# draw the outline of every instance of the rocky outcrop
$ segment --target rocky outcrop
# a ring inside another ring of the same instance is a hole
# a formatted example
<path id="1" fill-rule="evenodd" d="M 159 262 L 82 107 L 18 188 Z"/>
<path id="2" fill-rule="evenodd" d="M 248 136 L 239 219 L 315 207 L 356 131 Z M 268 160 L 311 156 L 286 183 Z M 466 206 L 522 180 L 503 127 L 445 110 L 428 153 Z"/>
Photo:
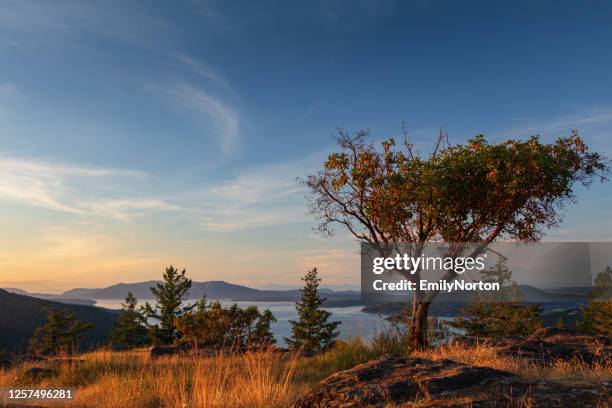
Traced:
<path id="1" fill-rule="evenodd" d="M 294 402 L 294 408 L 327 407 L 333 408 L 384 407 L 401 405 L 407 407 L 528 407 L 556 408 L 561 407 L 588 407 L 605 406 L 610 403 L 609 384 L 591 387 L 572 388 L 544 381 L 528 382 L 510 373 L 490 368 L 468 366 L 448 360 L 434 361 L 422 358 L 387 355 L 381 358 L 332 375 L 320 383 L 310 392 Z"/>
<path id="2" fill-rule="evenodd" d="M 571 361 L 577 359 L 585 363 L 590 364 L 611 355 L 612 349 L 612 337 L 585 335 L 577 332 L 552 328 L 543 328 L 527 338 L 513 337 L 500 337 L 487 340 L 483 344 L 496 348 L 499 354 L 517 357 L 522 357 L 536 363 L 546 364 L 558 360 Z"/>

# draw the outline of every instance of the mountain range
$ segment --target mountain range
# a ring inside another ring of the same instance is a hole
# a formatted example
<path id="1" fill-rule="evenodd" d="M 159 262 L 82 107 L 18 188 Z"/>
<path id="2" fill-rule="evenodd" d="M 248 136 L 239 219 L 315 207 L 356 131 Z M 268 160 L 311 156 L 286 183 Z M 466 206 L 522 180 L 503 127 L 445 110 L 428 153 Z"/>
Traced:
<path id="1" fill-rule="evenodd" d="M 158 281 L 146 281 L 135 283 L 121 283 L 104 288 L 78 288 L 69 290 L 61 294 L 30 293 L 16 288 L 0 289 L 0 349 L 23 351 L 34 329 L 45 322 L 48 309 L 67 309 L 73 311 L 79 320 L 94 323 L 94 329 L 88 332 L 83 341 L 84 349 L 103 343 L 110 330 L 118 312 L 91 305 L 97 300 L 125 298 L 130 290 L 139 299 L 149 299 L 153 297 L 150 290 Z M 299 289 L 285 290 L 261 290 L 220 281 L 209 281 L 205 282 L 194 282 L 189 295 L 191 299 L 202 298 L 205 294 L 208 299 L 219 299 L 237 301 L 268 302 L 280 301 L 293 302 L 299 299 L 300 293 Z M 524 301 L 539 303 L 546 309 L 574 309 L 588 301 L 586 288 L 557 288 L 549 290 L 543 290 L 527 285 L 519 285 Z M 411 299 L 405 295 L 395 296 L 390 300 L 371 303 L 362 301 L 359 291 L 338 291 L 322 288 L 320 293 L 327 298 L 325 306 L 329 307 L 366 306 L 363 311 L 371 313 L 391 314 L 403 304 Z M 432 313 L 442 316 L 451 316 L 456 314 L 464 304 L 470 300 L 467 294 L 455 295 L 441 293 L 438 300 L 432 307 Z"/>
<path id="2" fill-rule="evenodd" d="M 149 299 L 153 297 L 151 290 L 159 281 L 153 280 L 135 283 L 120 283 L 103 288 L 77 288 L 66 291 L 60 294 L 29 293 L 21 289 L 9 288 L 4 289 L 8 291 L 24 295 L 71 304 L 95 304 L 95 300 L 124 299 L 130 291 L 137 299 Z M 285 301 L 292 302 L 298 300 L 300 296 L 300 289 L 282 290 L 262 290 L 221 281 L 206 281 L 204 282 L 193 282 L 189 294 L 189 298 L 198 299 L 205 296 L 209 299 L 225 299 L 235 301 Z M 321 288 L 321 293 L 328 298 L 327 305 L 331 307 L 336 306 L 348 306 L 359 305 L 361 301 L 359 292 L 350 290 L 344 291 L 336 291 L 329 289 Z"/>
<path id="3" fill-rule="evenodd" d="M 7 291 L 38 298 L 71 304 L 92 305 L 98 300 L 124 299 L 130 291 L 138 299 L 149 299 L 153 298 L 151 290 L 159 281 L 151 280 L 142 282 L 130 283 L 120 283 L 103 288 L 75 288 L 59 294 L 29 293 L 20 289 L 6 288 Z M 205 296 L 209 299 L 215 299 L 237 301 L 266 302 L 294 302 L 300 298 L 300 289 L 278 290 L 263 290 L 221 281 L 206 281 L 204 282 L 193 282 L 188 297 L 192 299 L 198 299 Z M 589 288 L 577 287 L 556 288 L 543 290 L 530 285 L 518 285 L 522 295 L 523 302 L 552 303 L 586 303 Z M 352 290 L 333 290 L 326 288 L 320 288 L 321 294 L 327 298 L 326 307 L 356 306 L 365 304 L 359 292 Z M 457 292 L 449 293 L 441 292 L 436 299 L 436 303 L 466 303 L 470 301 L 472 294 L 468 292 Z M 406 302 L 406 293 L 388 294 L 390 295 L 373 302 L 379 303 L 395 302 L 399 299 Z M 366 305 L 372 302 L 366 300 Z"/>

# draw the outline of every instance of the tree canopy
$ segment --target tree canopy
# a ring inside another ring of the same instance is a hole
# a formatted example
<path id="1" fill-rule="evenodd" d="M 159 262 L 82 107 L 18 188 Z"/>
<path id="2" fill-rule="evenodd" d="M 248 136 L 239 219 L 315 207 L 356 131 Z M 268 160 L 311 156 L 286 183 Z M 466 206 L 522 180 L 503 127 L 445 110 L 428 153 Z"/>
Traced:
<path id="1" fill-rule="evenodd" d="M 563 207 L 575 198 L 574 189 L 576 184 L 589 185 L 596 178 L 604 180 L 608 170 L 607 162 L 599 153 L 591 152 L 576 132 L 553 143 L 543 143 L 537 135 L 524 140 L 508 140 L 498 143 L 490 143 L 481 134 L 463 144 L 450 145 L 445 133 L 441 133 L 428 157 L 420 155 L 405 135 L 404 144 L 397 144 L 393 138 L 383 142 L 380 149 L 367 142 L 368 132 L 360 131 L 353 135 L 339 129 L 338 143 L 341 151 L 330 154 L 319 172 L 302 180 L 309 190 L 308 203 L 310 210 L 318 221 L 317 229 L 324 234 L 331 234 L 335 224 L 344 227 L 360 240 L 381 246 L 410 243 L 423 244 L 428 241 L 452 243 L 448 256 L 456 256 L 466 249 L 462 243 L 479 243 L 468 256 L 476 256 L 486 249 L 487 244 L 501 238 L 525 242 L 539 241 L 547 228 L 556 226 L 560 222 Z M 426 331 L 427 309 L 438 292 L 421 293 L 417 291 L 414 297 L 411 327 L 411 346 L 420 348 L 427 345 Z M 442 278 L 449 281 L 455 278 L 455 271 L 450 271 Z M 420 280 L 419 272 L 406 278 Z M 415 246 L 417 252 L 423 247 Z"/>
<path id="2" fill-rule="evenodd" d="M 195 308 L 189 312 L 184 314 L 176 319 L 176 325 L 182 336 L 180 342 L 188 342 L 197 347 L 201 346 L 221 348 L 230 347 L 236 349 L 249 347 L 258 348 L 263 348 L 273 345 L 276 341 L 271 331 L 271 323 L 277 321 L 269 309 L 265 309 L 262 314 L 256 306 L 250 306 L 243 309 L 236 304 L 224 308 L 219 301 L 209 302 L 204 298 L 198 301 Z"/>

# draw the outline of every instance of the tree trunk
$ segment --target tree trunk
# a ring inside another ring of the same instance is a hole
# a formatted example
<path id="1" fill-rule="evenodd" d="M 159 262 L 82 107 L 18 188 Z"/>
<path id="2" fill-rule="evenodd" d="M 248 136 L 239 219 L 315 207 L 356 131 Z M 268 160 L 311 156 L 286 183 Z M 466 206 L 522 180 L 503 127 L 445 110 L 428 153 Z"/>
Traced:
<path id="1" fill-rule="evenodd" d="M 413 310 L 409 332 L 409 345 L 412 350 L 424 350 L 428 345 L 428 309 L 431 302 L 415 301 L 413 303 Z"/>

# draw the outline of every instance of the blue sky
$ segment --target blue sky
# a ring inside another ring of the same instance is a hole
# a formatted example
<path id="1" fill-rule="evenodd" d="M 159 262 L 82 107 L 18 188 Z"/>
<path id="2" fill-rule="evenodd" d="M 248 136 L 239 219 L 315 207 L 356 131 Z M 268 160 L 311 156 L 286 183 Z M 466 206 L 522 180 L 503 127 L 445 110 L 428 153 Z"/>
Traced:
<path id="1" fill-rule="evenodd" d="M 306 212 L 302 191 L 294 179 L 315 170 L 334 146 L 331 136 L 337 127 L 353 130 L 369 127 L 376 140 L 398 135 L 403 121 L 415 141 L 425 151 L 440 128 L 446 129 L 454 143 L 482 132 L 494 141 L 538 133 L 551 141 L 577 127 L 591 148 L 612 155 L 612 24 L 612 4 L 605 2 L 540 1 L 536 2 L 367 1 L 245 2 L 4 1 L 0 11 L 0 227 L 0 284 L 48 291 L 154 278 L 169 263 L 188 268 L 194 280 L 219 279 L 252 285 L 297 285 L 306 268 L 318 265 L 328 285 L 358 285 L 357 244 L 342 231 L 333 239 L 322 239 L 311 232 L 314 222 Z M 548 237 L 565 240 L 610 240 L 610 184 L 597 185 L 587 191 L 579 188 L 579 202 L 567 210 L 565 222 Z"/>

